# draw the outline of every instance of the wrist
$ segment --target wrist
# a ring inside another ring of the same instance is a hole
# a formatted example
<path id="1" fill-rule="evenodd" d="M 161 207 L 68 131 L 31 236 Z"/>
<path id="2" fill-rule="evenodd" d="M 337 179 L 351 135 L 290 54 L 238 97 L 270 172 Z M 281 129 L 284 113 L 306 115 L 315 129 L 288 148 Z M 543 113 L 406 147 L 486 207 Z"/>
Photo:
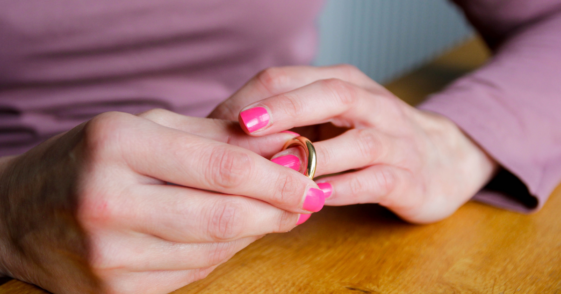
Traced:
<path id="1" fill-rule="evenodd" d="M 463 136 L 466 141 L 468 149 L 472 159 L 469 160 L 470 157 L 466 157 L 465 163 L 466 169 L 469 173 L 473 172 L 477 172 L 481 173 L 481 179 L 478 185 L 477 190 L 479 190 L 485 186 L 496 174 L 499 170 L 500 166 L 496 160 L 489 154 L 474 140 L 470 136 L 464 132 L 462 130 L 458 129 Z"/>
<path id="2" fill-rule="evenodd" d="M 437 114 L 427 113 L 439 122 L 438 134 L 434 137 L 441 141 L 436 143 L 443 145 L 447 152 L 443 152 L 451 157 L 449 159 L 453 164 L 454 168 L 453 172 L 457 174 L 461 180 L 462 184 L 463 197 L 467 197 L 466 201 L 473 196 L 490 181 L 499 169 L 499 164 L 474 140 L 457 126 L 454 122 L 447 118 Z"/>
<path id="3" fill-rule="evenodd" d="M 461 143 L 458 149 L 460 155 L 459 157 L 459 173 L 463 175 L 468 179 L 472 177 L 473 181 L 469 181 L 471 190 L 470 197 L 475 195 L 480 190 L 490 181 L 499 169 L 499 163 L 493 158 L 473 139 L 450 120 L 450 123 L 454 125 L 455 131 L 455 136 L 459 137 L 458 139 Z"/>

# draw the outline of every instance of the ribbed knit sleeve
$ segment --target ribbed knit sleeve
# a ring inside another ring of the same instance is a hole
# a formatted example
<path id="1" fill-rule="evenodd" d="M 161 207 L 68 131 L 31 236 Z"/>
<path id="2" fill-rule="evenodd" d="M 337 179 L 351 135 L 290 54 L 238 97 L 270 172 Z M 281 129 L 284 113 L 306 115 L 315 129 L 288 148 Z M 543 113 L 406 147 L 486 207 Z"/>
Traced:
<path id="1" fill-rule="evenodd" d="M 475 196 L 476 200 L 509 209 L 525 212 L 535 211 L 541 207 L 561 180 L 561 1 L 541 0 L 513 0 L 509 1 L 489 0 L 454 1 L 464 9 L 467 17 L 475 26 L 494 52 L 493 58 L 482 68 L 458 80 L 443 91 L 431 97 L 418 108 L 446 116 L 453 121 L 496 160 L 504 168 L 486 189 Z"/>

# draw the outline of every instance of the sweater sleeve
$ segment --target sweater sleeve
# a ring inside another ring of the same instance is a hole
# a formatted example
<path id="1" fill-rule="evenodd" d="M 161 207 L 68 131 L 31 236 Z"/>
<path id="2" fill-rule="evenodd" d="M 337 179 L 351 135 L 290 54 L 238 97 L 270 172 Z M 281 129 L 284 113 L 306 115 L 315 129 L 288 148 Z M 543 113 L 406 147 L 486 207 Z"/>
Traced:
<path id="1" fill-rule="evenodd" d="M 473 199 L 497 206 L 523 212 L 531 212 L 541 208 L 561 179 L 561 0 L 456 0 L 459 5 L 493 51 L 494 57 L 482 68 L 458 80 L 441 92 L 432 96 L 418 108 L 446 116 L 453 121 L 496 160 L 503 168 L 485 189 L 476 195 Z"/>

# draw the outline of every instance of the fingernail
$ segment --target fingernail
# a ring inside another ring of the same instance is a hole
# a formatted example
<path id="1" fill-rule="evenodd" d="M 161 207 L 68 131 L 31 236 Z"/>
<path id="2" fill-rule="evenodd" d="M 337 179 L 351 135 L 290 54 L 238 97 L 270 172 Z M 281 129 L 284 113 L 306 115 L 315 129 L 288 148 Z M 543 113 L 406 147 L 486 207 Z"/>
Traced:
<path id="1" fill-rule="evenodd" d="M 290 131 L 283 131 L 280 133 L 285 133 L 296 137 L 300 136 L 300 134 Z"/>
<path id="2" fill-rule="evenodd" d="M 303 209 L 313 212 L 317 212 L 321 210 L 324 204 L 325 200 L 324 194 L 323 193 L 320 189 L 310 188 L 307 193 L 303 206 Z"/>
<path id="3" fill-rule="evenodd" d="M 321 189 L 324 194 L 324 196 L 326 199 L 330 197 L 333 189 L 331 184 L 326 182 L 322 183 L 319 183 L 317 184 L 320 189 Z"/>
<path id="4" fill-rule="evenodd" d="M 297 222 L 297 225 L 299 225 L 307 221 L 311 216 L 311 214 L 300 214 Z"/>
<path id="5" fill-rule="evenodd" d="M 271 161 L 275 163 L 292 169 L 296 171 L 300 170 L 300 159 L 296 156 L 292 155 L 288 154 L 290 155 L 281 156 L 273 159 Z"/>
<path id="6" fill-rule="evenodd" d="M 266 126 L 269 122 L 270 118 L 268 113 L 266 109 L 262 107 L 256 107 L 240 112 L 240 116 L 247 130 L 251 133 L 260 129 Z"/>

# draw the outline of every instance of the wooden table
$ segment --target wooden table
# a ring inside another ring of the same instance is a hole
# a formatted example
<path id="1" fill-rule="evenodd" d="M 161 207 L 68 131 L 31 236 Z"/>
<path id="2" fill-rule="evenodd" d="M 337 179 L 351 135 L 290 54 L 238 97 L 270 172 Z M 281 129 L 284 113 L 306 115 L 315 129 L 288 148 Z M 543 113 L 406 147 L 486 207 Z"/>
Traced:
<path id="1" fill-rule="evenodd" d="M 448 219 L 435 224 L 419 226 L 405 223 L 386 210 L 376 205 L 360 205 L 344 207 L 327 207 L 312 216 L 310 220 L 289 233 L 269 235 L 251 245 L 218 268 L 207 278 L 174 292 L 178 294 L 200 293 L 449 293 L 561 293 L 561 186 L 559 186 L 541 211 L 532 215 L 519 214 L 472 202 L 468 203 Z M 437 89 L 454 77 L 484 62 L 485 54 L 479 41 L 472 41 L 418 71 L 387 85 L 396 93 L 412 104 L 427 93 Z M 46 293 L 30 285 L 13 280 L 0 286 L 0 293 Z"/>

